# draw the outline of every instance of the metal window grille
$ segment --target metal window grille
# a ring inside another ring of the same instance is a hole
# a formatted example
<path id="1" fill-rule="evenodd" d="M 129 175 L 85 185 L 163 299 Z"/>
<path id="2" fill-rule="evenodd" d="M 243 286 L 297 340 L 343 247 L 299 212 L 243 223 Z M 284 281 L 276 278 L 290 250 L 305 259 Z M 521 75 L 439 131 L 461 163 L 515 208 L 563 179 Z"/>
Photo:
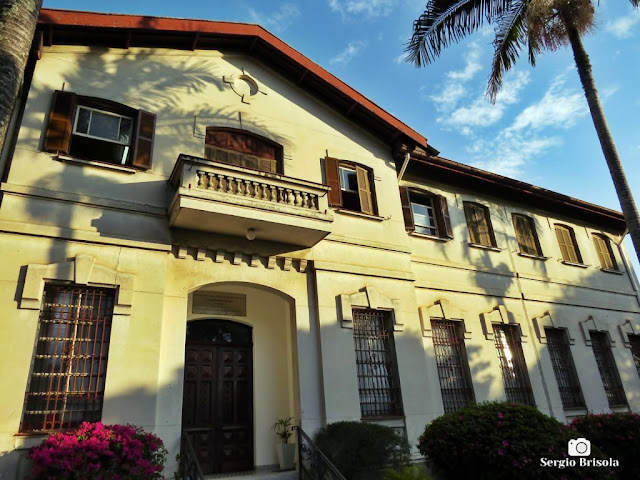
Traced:
<path id="1" fill-rule="evenodd" d="M 46 285 L 40 315 L 37 341 L 28 388 L 25 397 L 24 412 L 20 432 L 48 431 L 75 427 L 84 421 L 99 421 L 101 416 L 114 301 L 114 290 L 100 288 L 51 285 Z"/>
<path id="2" fill-rule="evenodd" d="M 640 376 L 640 335 L 628 335 L 632 355 L 637 371 Z"/>
<path id="3" fill-rule="evenodd" d="M 390 316 L 388 312 L 369 309 L 353 309 L 353 329 L 359 392 L 362 417 L 403 416 L 403 411 L 393 335 Z"/>
<path id="4" fill-rule="evenodd" d="M 455 321 L 431 320 L 434 347 L 440 385 L 445 413 L 452 412 L 476 401 L 474 394 L 464 340 L 462 322 Z"/>
<path id="5" fill-rule="evenodd" d="M 603 332 L 590 331 L 590 336 L 592 343 L 592 347 L 608 401 L 610 406 L 628 405 L 623 387 L 615 362 L 607 333 Z"/>
<path id="6" fill-rule="evenodd" d="M 545 329 L 547 341 L 547 345 L 562 402 L 564 408 L 569 408 L 584 407 L 585 403 L 578 377 L 571 353 L 566 330 L 553 328 Z"/>
<path id="7" fill-rule="evenodd" d="M 506 396 L 508 401 L 524 404 L 535 405 L 535 401 L 533 395 L 520 338 L 520 332 L 518 327 L 514 325 L 498 324 L 494 324 L 493 327 L 495 343 L 503 378 Z"/>

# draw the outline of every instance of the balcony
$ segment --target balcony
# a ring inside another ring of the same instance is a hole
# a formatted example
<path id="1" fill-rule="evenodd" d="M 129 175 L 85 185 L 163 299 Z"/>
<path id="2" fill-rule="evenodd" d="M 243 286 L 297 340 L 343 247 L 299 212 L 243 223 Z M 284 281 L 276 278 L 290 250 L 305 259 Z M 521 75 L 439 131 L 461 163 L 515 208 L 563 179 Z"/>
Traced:
<path id="1" fill-rule="evenodd" d="M 175 191 L 169 210 L 170 227 L 198 230 L 222 234 L 265 240 L 307 247 L 313 246 L 330 233 L 333 217 L 329 210 L 327 194 L 329 187 L 324 185 L 275 174 L 257 171 L 186 155 L 180 154 L 169 180 Z"/>

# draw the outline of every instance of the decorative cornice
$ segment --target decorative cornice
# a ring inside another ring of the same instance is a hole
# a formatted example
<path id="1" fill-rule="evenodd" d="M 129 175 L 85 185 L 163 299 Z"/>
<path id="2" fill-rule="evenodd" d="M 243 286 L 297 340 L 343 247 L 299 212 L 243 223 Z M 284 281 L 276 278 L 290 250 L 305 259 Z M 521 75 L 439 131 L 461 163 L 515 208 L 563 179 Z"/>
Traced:
<path id="1" fill-rule="evenodd" d="M 296 258 L 278 255 L 271 256 L 248 253 L 237 251 L 228 251 L 224 249 L 209 249 L 201 247 L 194 247 L 174 244 L 172 254 L 178 259 L 182 259 L 193 258 L 194 260 L 203 262 L 210 261 L 216 263 L 227 263 L 231 265 L 244 265 L 255 268 L 262 266 L 263 268 L 272 269 L 279 269 L 285 271 L 289 271 L 293 270 L 302 273 L 306 272 L 308 267 L 313 265 L 311 260 Z"/>

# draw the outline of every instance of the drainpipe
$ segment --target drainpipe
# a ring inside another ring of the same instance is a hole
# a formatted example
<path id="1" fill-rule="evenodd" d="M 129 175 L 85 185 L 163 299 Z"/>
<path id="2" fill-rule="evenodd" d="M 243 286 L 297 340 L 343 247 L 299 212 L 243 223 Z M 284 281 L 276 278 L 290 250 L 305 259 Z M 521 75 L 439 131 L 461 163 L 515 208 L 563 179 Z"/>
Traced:
<path id="1" fill-rule="evenodd" d="M 629 232 L 627 227 L 620 238 L 619 242 L 613 242 L 616 244 L 621 258 L 627 275 L 634 291 L 637 299 L 638 304 L 640 307 L 640 287 L 638 284 L 638 279 L 632 274 L 633 270 L 631 263 L 627 257 L 626 252 L 622 244 L 623 241 Z"/>
<path id="2" fill-rule="evenodd" d="M 410 155 L 411 154 L 407 153 L 405 155 L 405 159 L 399 173 L 398 174 L 398 183 L 400 183 L 407 167 L 410 159 Z"/>

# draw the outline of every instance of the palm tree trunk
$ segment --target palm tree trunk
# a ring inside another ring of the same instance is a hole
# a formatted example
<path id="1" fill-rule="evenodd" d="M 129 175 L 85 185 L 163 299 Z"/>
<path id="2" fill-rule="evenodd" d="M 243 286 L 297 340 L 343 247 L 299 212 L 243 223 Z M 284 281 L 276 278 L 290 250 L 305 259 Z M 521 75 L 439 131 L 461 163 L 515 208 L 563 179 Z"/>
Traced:
<path id="1" fill-rule="evenodd" d="M 623 214 L 637 255 L 640 261 L 640 218 L 618 154 L 604 114 L 595 83 L 589 58 L 583 45 L 579 32 L 572 20 L 571 12 L 560 12 L 561 18 L 565 26 L 573 52 L 575 61 L 584 92 L 587 100 L 593 122 L 619 199 Z"/>
<path id="2" fill-rule="evenodd" d="M 43 0 L 0 0 L 0 153 L 3 147 L 16 96 L 20 88 L 25 67 L 28 57 L 39 13 Z"/>

